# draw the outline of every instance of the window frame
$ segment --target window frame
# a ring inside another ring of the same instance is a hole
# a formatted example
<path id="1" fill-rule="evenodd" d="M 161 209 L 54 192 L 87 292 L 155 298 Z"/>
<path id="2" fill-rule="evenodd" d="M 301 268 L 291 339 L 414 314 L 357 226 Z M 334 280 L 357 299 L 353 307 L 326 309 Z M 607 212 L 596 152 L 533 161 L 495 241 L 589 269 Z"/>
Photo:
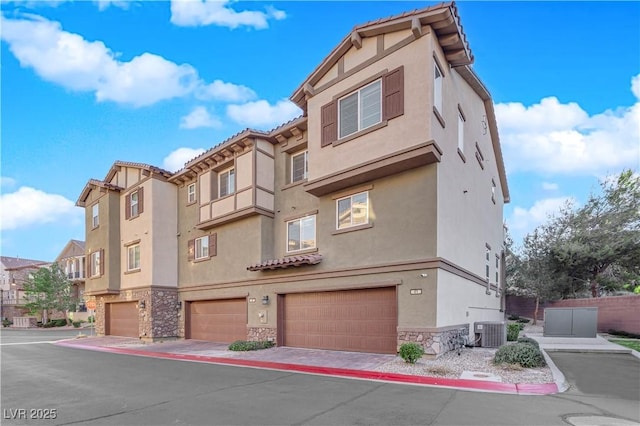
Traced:
<path id="1" fill-rule="evenodd" d="M 285 225 L 286 229 L 286 237 L 285 250 L 287 254 L 292 253 L 303 251 L 312 250 L 317 248 L 317 221 L 316 214 L 313 214 L 286 221 Z M 309 247 L 301 247 L 304 240 L 303 235 L 303 222 L 309 220 L 313 220 L 313 245 Z M 291 250 L 290 245 L 291 238 L 290 237 L 290 225 L 297 222 L 299 223 L 299 233 L 298 244 L 299 248 Z"/>
<path id="2" fill-rule="evenodd" d="M 194 182 L 187 186 L 187 202 L 188 204 L 192 204 L 196 202 L 197 201 L 196 190 L 196 183 Z"/>
<path id="3" fill-rule="evenodd" d="M 460 153 L 464 154 L 464 141 L 465 133 L 464 129 L 466 120 L 464 115 L 460 109 L 458 109 L 458 145 L 457 147 L 460 152 Z"/>
<path id="4" fill-rule="evenodd" d="M 132 218 L 139 216 L 139 191 L 137 190 L 132 192 L 129 195 L 129 202 L 130 200 L 129 209 L 129 217 Z M 135 204 L 134 201 L 134 195 L 135 197 Z M 135 214 L 134 211 L 134 207 L 135 209 Z"/>
<path id="5" fill-rule="evenodd" d="M 140 243 L 138 243 L 127 246 L 127 271 L 136 271 L 141 269 L 141 262 Z M 132 251 L 133 253 L 133 265 L 132 262 Z"/>
<path id="6" fill-rule="evenodd" d="M 99 250 L 92 252 L 90 254 L 90 261 L 91 273 L 90 278 L 98 277 L 100 276 L 102 259 L 101 258 L 101 252 L 102 251 Z"/>
<path id="7" fill-rule="evenodd" d="M 197 261 L 211 258 L 209 251 L 209 235 L 203 235 L 205 236 L 198 237 L 194 239 L 194 260 Z M 202 243 L 205 242 L 205 244 Z"/>
<path id="8" fill-rule="evenodd" d="M 92 228 L 94 229 L 98 227 L 99 225 L 99 203 L 95 203 L 92 207 Z"/>
<path id="9" fill-rule="evenodd" d="M 290 174 L 290 183 L 294 183 L 306 180 L 308 177 L 308 148 L 291 154 L 290 169 L 291 169 Z M 294 166 L 294 162 L 296 158 L 301 157 L 299 156 L 303 156 L 304 160 L 304 170 L 303 175 L 300 179 L 295 179 L 294 172 L 295 168 Z"/>
<path id="10" fill-rule="evenodd" d="M 235 168 L 233 166 L 219 172 L 218 175 L 218 198 L 221 198 L 229 196 L 235 193 Z M 226 173 L 227 177 L 227 192 L 224 194 L 222 194 L 222 186 L 221 184 L 223 177 Z"/>
<path id="11" fill-rule="evenodd" d="M 377 79 L 337 99 L 337 131 L 338 135 L 337 140 L 341 140 L 359 132 L 367 129 L 383 122 L 383 98 L 382 77 Z M 375 122 L 363 127 L 362 122 L 362 91 L 376 84 L 379 85 L 378 90 L 378 100 L 379 110 L 378 108 L 379 119 Z M 353 96 L 355 94 L 357 98 L 356 107 L 356 130 L 346 134 L 342 134 L 342 120 L 341 115 L 342 109 L 342 102 L 346 99 Z"/>
<path id="12" fill-rule="evenodd" d="M 369 191 L 367 190 L 352 194 L 342 197 L 336 199 L 336 230 L 343 230 L 356 227 L 370 224 L 370 216 L 369 212 L 370 208 L 370 200 Z M 364 222 L 360 223 L 354 223 L 353 218 L 353 199 L 358 196 L 365 194 L 366 196 L 366 218 Z M 350 205 L 349 209 L 350 213 L 350 224 L 345 226 L 340 226 L 340 202 L 349 199 L 350 201 Z"/>
<path id="13" fill-rule="evenodd" d="M 443 92 L 443 86 L 444 74 L 442 68 L 439 64 L 437 60 L 434 55 L 434 68 L 433 91 L 433 104 L 434 108 L 438 111 L 438 113 L 442 114 Z"/>

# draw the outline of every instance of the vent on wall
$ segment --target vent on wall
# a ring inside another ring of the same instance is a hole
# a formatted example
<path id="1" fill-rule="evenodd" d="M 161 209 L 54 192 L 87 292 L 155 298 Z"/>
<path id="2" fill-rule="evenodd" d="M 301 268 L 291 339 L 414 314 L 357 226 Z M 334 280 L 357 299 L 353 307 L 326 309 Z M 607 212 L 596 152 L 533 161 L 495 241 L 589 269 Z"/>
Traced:
<path id="1" fill-rule="evenodd" d="M 474 328 L 476 345 L 482 347 L 498 347 L 504 345 L 506 342 L 506 322 L 476 322 Z"/>

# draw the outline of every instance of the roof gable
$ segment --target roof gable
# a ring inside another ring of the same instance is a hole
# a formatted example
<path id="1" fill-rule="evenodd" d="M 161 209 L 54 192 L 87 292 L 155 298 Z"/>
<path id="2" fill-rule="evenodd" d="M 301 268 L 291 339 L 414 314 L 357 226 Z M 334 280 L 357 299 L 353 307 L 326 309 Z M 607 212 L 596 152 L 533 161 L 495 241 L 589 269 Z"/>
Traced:
<path id="1" fill-rule="evenodd" d="M 80 256 L 84 255 L 85 241 L 74 240 L 72 239 L 66 244 L 64 248 L 56 258 L 56 262 L 66 258 Z"/>

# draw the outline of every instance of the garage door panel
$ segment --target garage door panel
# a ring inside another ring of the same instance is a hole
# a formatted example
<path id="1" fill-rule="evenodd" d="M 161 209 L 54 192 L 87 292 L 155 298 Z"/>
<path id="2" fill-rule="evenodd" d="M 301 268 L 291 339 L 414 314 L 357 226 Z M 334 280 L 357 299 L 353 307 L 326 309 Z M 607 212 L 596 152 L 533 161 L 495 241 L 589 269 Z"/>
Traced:
<path id="1" fill-rule="evenodd" d="M 247 322 L 247 308 L 245 299 L 226 299 L 222 300 L 212 300 L 191 302 L 189 308 L 189 338 L 193 339 L 211 341 L 223 343 L 230 343 L 236 340 L 246 340 L 247 334 L 246 328 Z"/>
<path id="2" fill-rule="evenodd" d="M 129 302 L 125 303 L 108 303 L 108 319 L 109 335 L 139 338 L 139 320 L 138 315 L 137 302 Z"/>
<path id="3" fill-rule="evenodd" d="M 291 294 L 285 295 L 282 324 L 283 341 L 286 346 L 370 352 L 395 353 L 397 342 L 397 304 L 394 286 L 387 288 Z"/>

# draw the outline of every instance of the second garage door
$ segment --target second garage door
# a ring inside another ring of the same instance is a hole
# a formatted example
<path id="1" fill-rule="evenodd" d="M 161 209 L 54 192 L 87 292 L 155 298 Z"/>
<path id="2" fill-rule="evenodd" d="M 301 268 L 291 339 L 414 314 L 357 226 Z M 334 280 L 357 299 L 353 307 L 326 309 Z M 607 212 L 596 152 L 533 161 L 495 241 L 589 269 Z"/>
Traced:
<path id="1" fill-rule="evenodd" d="M 371 289 L 290 294 L 283 296 L 283 302 L 281 326 L 283 335 L 283 342 L 286 346 L 363 352 L 386 353 L 396 353 L 397 337 L 397 307 L 395 286 Z"/>
<path id="2" fill-rule="evenodd" d="M 125 303 L 108 303 L 106 306 L 106 321 L 107 329 L 105 334 L 110 335 L 132 337 L 138 338 L 140 336 L 139 331 L 139 323 L 137 302 L 127 302 Z"/>
<path id="3" fill-rule="evenodd" d="M 247 340 L 247 308 L 246 299 L 232 299 L 216 300 L 196 301 L 189 303 L 188 315 L 187 338 L 224 343 L 230 343 L 237 340 Z"/>

